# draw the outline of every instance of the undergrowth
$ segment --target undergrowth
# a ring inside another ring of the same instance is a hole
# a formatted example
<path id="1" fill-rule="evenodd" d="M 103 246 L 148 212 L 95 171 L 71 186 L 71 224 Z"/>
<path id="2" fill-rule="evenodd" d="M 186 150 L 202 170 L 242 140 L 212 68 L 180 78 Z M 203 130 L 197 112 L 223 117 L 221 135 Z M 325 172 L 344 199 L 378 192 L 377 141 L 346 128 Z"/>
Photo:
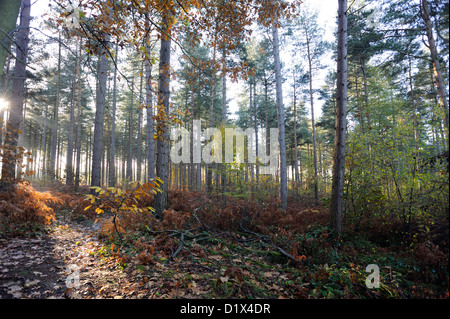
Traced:
<path id="1" fill-rule="evenodd" d="M 291 199 L 286 211 L 280 210 L 276 199 L 260 202 L 253 200 L 209 195 L 205 193 L 171 190 L 169 194 L 170 207 L 158 216 L 152 211 L 154 188 L 138 186 L 127 190 L 97 189 L 97 195 L 88 197 L 72 193 L 36 192 L 28 183 L 22 183 L 11 193 L 0 193 L 1 236 L 24 235 L 55 220 L 55 211 L 64 211 L 72 219 L 88 218 L 99 225 L 99 234 L 104 246 L 95 254 L 114 259 L 119 268 L 134 275 L 138 272 L 144 278 L 151 276 L 160 279 L 154 283 L 158 288 L 158 297 L 165 298 L 187 297 L 186 290 L 200 298 L 448 298 L 448 223 L 437 221 L 425 232 L 418 228 L 414 232 L 402 233 L 396 220 L 377 219 L 363 220 L 355 227 L 350 218 L 345 218 L 344 231 L 338 239 L 329 238 L 329 213 L 326 207 L 307 205 Z M 380 268 L 380 287 L 370 289 L 365 285 L 369 274 L 366 267 L 372 264 Z"/>
<path id="2" fill-rule="evenodd" d="M 46 226 L 51 224 L 55 219 L 55 209 L 61 208 L 64 202 L 60 197 L 47 192 L 36 192 L 28 181 L 22 181 L 7 191 L 0 191 L 0 236 L 16 236 L 33 234 L 41 230 Z"/>

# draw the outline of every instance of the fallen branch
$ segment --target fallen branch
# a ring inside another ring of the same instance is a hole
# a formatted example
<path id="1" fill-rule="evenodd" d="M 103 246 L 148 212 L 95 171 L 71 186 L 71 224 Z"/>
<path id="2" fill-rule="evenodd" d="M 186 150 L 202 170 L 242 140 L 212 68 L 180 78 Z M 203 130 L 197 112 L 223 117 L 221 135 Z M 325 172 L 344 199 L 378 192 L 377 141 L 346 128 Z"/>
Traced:
<path id="1" fill-rule="evenodd" d="M 275 244 L 272 240 L 272 239 L 264 235 L 251 231 L 243 225 L 243 218 L 245 213 L 246 215 L 246 211 L 245 207 L 241 207 L 241 206 L 234 202 L 233 203 L 233 204 L 240 208 L 241 213 L 241 217 L 239 225 L 241 229 L 245 232 L 253 235 L 258 237 L 259 238 L 264 242 L 269 244 L 275 249 L 286 257 L 296 262 L 298 262 L 298 261 L 295 257 L 284 250 L 280 247 L 276 245 Z"/>
<path id="2" fill-rule="evenodd" d="M 181 251 L 184 245 L 184 235 L 186 234 L 182 233 L 181 232 L 180 242 L 178 247 L 176 251 L 171 255 L 170 259 L 173 260 Z"/>

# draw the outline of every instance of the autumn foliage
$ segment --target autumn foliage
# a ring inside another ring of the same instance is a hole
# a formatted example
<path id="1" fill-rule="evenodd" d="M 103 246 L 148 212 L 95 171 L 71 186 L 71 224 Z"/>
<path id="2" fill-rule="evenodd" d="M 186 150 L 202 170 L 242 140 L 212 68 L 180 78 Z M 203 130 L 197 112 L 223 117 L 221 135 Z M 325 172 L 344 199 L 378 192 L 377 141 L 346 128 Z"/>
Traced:
<path id="1" fill-rule="evenodd" d="M 135 185 L 127 189 L 111 188 L 96 188 L 96 195 L 83 195 L 74 193 L 38 192 L 28 183 L 19 183 L 13 192 L 0 192 L 1 236 L 26 235 L 53 222 L 60 213 L 73 220 L 86 220 L 98 225 L 98 236 L 103 241 L 101 250 L 92 252 L 114 261 L 121 268 L 132 273 L 137 271 L 136 267 L 160 268 L 162 262 L 168 267 L 193 267 L 207 272 L 219 265 L 224 270 L 221 274 L 208 280 L 197 280 L 196 286 L 180 279 L 171 277 L 160 283 L 162 292 L 166 287 L 179 292 L 185 289 L 204 293 L 208 290 L 212 297 L 258 296 L 257 290 L 268 285 L 275 290 L 274 295 L 298 298 L 343 297 L 363 296 L 372 297 L 433 295 L 423 286 L 437 284 L 446 280 L 448 271 L 448 252 L 446 244 L 437 237 L 430 237 L 426 240 L 420 235 L 409 241 L 412 251 L 403 251 L 401 246 L 395 247 L 398 240 L 398 223 L 375 219 L 364 221 L 359 225 L 359 231 L 347 223 L 342 241 L 334 242 L 329 237 L 329 210 L 321 206 L 313 206 L 290 199 L 287 211 L 280 210 L 278 199 L 266 200 L 263 204 L 255 200 L 216 197 L 203 192 L 193 192 L 171 189 L 169 193 L 169 208 L 159 215 L 151 209 L 156 185 Z M 381 265 L 383 270 L 382 278 L 384 285 L 382 290 L 368 292 L 363 285 L 366 276 L 365 265 L 374 262 Z M 392 241 L 383 245 L 372 243 L 376 236 L 383 238 L 392 237 Z M 399 279 L 404 288 L 409 280 L 414 281 L 415 287 L 398 289 Z M 371 237 L 364 235 L 366 227 L 372 228 Z M 402 278 L 397 272 L 395 281 L 391 269 L 402 272 Z M 202 272 L 190 275 L 202 279 Z M 393 269 L 392 263 L 398 263 Z"/>
<path id="2" fill-rule="evenodd" d="M 29 182 L 25 181 L 16 185 L 10 190 L 0 192 L 0 235 L 16 235 L 25 234 L 36 227 L 48 225 L 55 220 L 55 213 L 54 208 L 60 207 L 63 203 L 62 199 L 47 192 L 38 192 L 31 186 Z"/>

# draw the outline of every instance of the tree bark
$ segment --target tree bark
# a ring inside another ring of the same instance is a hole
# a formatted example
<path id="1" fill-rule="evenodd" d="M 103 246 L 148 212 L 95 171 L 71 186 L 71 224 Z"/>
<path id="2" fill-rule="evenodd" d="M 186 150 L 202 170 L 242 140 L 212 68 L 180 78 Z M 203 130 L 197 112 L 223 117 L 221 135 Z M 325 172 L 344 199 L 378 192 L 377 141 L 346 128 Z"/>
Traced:
<path id="1" fill-rule="evenodd" d="M 50 166 L 49 170 L 50 178 L 53 182 L 55 180 L 56 162 L 57 141 L 58 137 L 58 120 L 59 114 L 60 94 L 61 72 L 61 35 L 59 31 L 58 36 L 58 55 L 57 84 L 56 99 L 54 109 L 53 119 L 52 136 L 51 152 L 50 159 Z"/>
<path id="2" fill-rule="evenodd" d="M 216 41 L 214 41 L 213 54 L 212 66 L 211 71 L 211 78 L 210 99 L 209 122 L 209 127 L 212 128 L 213 126 L 214 104 L 215 96 L 215 84 L 216 80 L 215 75 L 216 51 Z M 213 165 L 213 163 L 206 164 L 207 174 L 207 191 L 210 192 L 212 191 L 212 173 Z M 210 141 L 210 144 L 213 138 L 212 135 Z M 217 32 L 217 22 L 216 24 L 216 34 Z"/>
<path id="3" fill-rule="evenodd" d="M 80 38 L 79 51 L 78 50 L 77 71 L 76 69 L 77 76 L 77 123 L 76 146 L 76 161 L 75 184 L 75 190 L 79 190 L 78 189 L 80 182 L 80 177 L 81 155 L 81 122 L 82 110 L 81 99 L 82 95 L 81 84 L 81 58 L 82 42 Z"/>
<path id="4" fill-rule="evenodd" d="M 136 159 L 137 159 L 136 177 L 136 181 L 139 182 L 141 181 L 142 159 L 142 125 L 143 111 L 142 107 L 143 101 L 142 94 L 143 96 L 143 75 L 141 75 L 140 78 L 139 98 L 138 119 L 138 130 Z M 143 65 L 141 65 L 140 68 L 140 74 L 142 74 Z"/>
<path id="5" fill-rule="evenodd" d="M 168 194 L 169 172 L 169 135 L 167 123 L 169 113 L 170 91 L 170 61 L 171 35 L 170 8 L 166 8 L 163 12 L 160 53 L 159 72 L 158 95 L 158 117 L 157 130 L 161 132 L 157 142 L 156 175 L 161 179 L 163 183 L 161 186 L 162 192 L 158 192 L 155 197 L 155 210 L 157 214 L 161 214 L 168 206 Z"/>
<path id="6" fill-rule="evenodd" d="M 26 68 L 26 64 L 28 52 L 29 37 L 30 9 L 30 0 L 23 0 L 21 5 L 20 24 L 21 28 L 19 29 L 17 37 L 16 62 L 13 75 L 11 92 L 10 97 L 10 112 L 7 126 L 6 127 L 7 135 L 4 143 L 8 150 L 4 152 L 2 170 L 2 181 L 10 185 L 14 183 L 16 168 L 16 164 L 21 165 L 21 155 L 17 156 L 20 151 L 18 147 L 19 131 L 24 119 L 23 115 L 24 99 Z M 3 67 L 4 61 L 1 66 Z"/>
<path id="7" fill-rule="evenodd" d="M 318 170 L 317 155 L 316 134 L 315 130 L 314 107 L 313 91 L 312 82 L 312 58 L 310 52 L 310 41 L 307 29 L 305 29 L 306 38 L 307 52 L 309 68 L 309 91 L 310 95 L 311 113 L 312 134 L 313 142 L 313 149 L 314 171 L 314 196 L 317 205 L 319 198 L 318 191 Z"/>
<path id="8" fill-rule="evenodd" d="M 73 186 L 74 179 L 73 170 L 73 148 L 74 132 L 75 110 L 75 87 L 76 81 L 77 65 L 75 70 L 74 75 L 72 86 L 72 100 L 70 104 L 69 128 L 68 137 L 68 141 L 66 161 L 66 185 Z"/>
<path id="9" fill-rule="evenodd" d="M 126 174 L 126 178 L 129 183 L 133 180 L 133 170 L 132 166 L 133 156 L 133 146 L 132 148 L 133 142 L 132 144 L 133 138 L 133 119 L 134 97 L 134 75 L 132 75 L 131 90 L 131 102 L 129 106 L 128 119 L 128 150 L 127 157 Z M 134 72 L 134 68 L 133 66 L 133 70 Z M 134 63 L 131 64 L 134 65 Z"/>
<path id="10" fill-rule="evenodd" d="M 285 129 L 285 119 L 283 102 L 282 95 L 281 69 L 279 47 L 278 30 L 276 26 L 273 26 L 272 34 L 273 36 L 273 45 L 274 63 L 274 67 L 276 83 L 276 97 L 277 113 L 279 136 L 280 158 L 280 188 L 281 208 L 286 211 L 287 205 L 287 182 L 286 159 Z"/>
<path id="11" fill-rule="evenodd" d="M 226 80 L 226 50 L 225 43 L 223 43 L 222 60 L 222 65 L 223 69 L 222 76 L 222 118 L 223 132 L 225 132 L 226 123 L 227 117 L 227 104 L 226 85 L 227 81 Z M 221 176 L 222 194 L 224 200 L 225 198 L 225 194 L 227 190 L 227 176 L 225 171 L 226 169 L 226 165 L 222 163 L 222 172 Z M 221 158 L 225 158 L 225 149 L 223 149 L 223 157 Z"/>
<path id="12" fill-rule="evenodd" d="M 116 113 L 117 91 L 117 59 L 116 64 L 114 68 L 113 83 L 112 101 L 111 116 L 111 132 L 110 136 L 109 157 L 109 169 L 108 176 L 109 174 L 108 183 L 109 187 L 115 187 L 116 183 L 116 176 L 115 172 L 116 168 L 115 163 L 115 153 L 116 147 L 115 149 L 116 140 L 115 136 L 116 126 Z M 118 44 L 116 41 L 115 50 L 115 56 L 117 57 L 119 52 L 118 48 Z"/>
<path id="13" fill-rule="evenodd" d="M 338 0 L 338 24 L 337 81 L 336 117 L 334 155 L 332 184 L 331 209 L 331 221 L 330 225 L 333 232 L 336 236 L 340 234 L 342 230 L 342 210 L 345 168 L 345 151 L 347 100 L 347 0 Z"/>
<path id="14" fill-rule="evenodd" d="M 147 182 L 148 182 L 155 178 L 155 168 L 154 131 L 153 113 L 152 90 L 152 64 L 149 58 L 145 58 L 145 73 L 146 83 L 145 87 L 146 101 L 146 109 L 147 131 Z M 149 55 L 150 53 L 150 48 L 146 41 L 146 48 Z"/>
<path id="15" fill-rule="evenodd" d="M 8 54 L 8 50 L 6 49 L 10 47 L 10 40 L 9 36 L 12 36 L 12 32 L 16 27 L 17 18 L 19 14 L 19 10 L 21 6 L 21 1 L 15 0 L 2 0 L 0 3 L 0 30 L 3 30 L 0 33 L 0 76 L 3 76 L 4 65 L 6 61 Z"/>
<path id="16" fill-rule="evenodd" d="M 296 183 L 300 182 L 299 181 L 299 175 L 298 158 L 298 154 L 297 127 L 296 129 L 297 121 L 297 115 L 296 94 L 296 85 L 295 70 L 294 72 L 294 82 L 293 91 L 294 97 L 293 95 L 294 103 L 294 111 L 293 115 L 294 117 L 293 121 L 294 137 L 294 167 L 295 171 L 294 172 L 294 178 Z M 296 184 L 296 194 L 298 194 L 298 187 Z"/>
<path id="17" fill-rule="evenodd" d="M 96 109 L 94 126 L 94 130 L 92 154 L 91 186 L 101 186 L 101 165 L 102 155 L 103 133 L 106 90 L 108 63 L 106 55 L 107 53 L 105 48 L 102 48 L 99 58 L 98 65 L 98 89 L 96 99 Z M 107 45 L 108 37 L 105 37 L 105 45 Z"/>
<path id="18" fill-rule="evenodd" d="M 433 34 L 433 30 L 429 12 L 428 0 L 421 0 L 422 17 L 425 23 L 427 36 L 431 55 L 432 63 L 434 74 L 436 81 L 436 86 L 438 91 L 440 106 L 443 110 L 445 115 L 444 122 L 447 138 L 447 149 L 449 146 L 449 110 L 448 105 L 447 94 L 443 80 L 441 71 L 440 66 L 439 58 Z"/>

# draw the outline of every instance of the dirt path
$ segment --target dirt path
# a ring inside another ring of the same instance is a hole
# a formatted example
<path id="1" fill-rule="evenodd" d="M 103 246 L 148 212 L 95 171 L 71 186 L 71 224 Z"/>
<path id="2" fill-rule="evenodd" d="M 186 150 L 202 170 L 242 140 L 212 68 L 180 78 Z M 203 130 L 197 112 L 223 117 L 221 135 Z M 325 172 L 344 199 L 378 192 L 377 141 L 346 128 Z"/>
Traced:
<path id="1" fill-rule="evenodd" d="M 96 235 L 95 225 L 70 222 L 59 220 L 52 227 L 51 231 L 47 234 L 32 238 L 24 238 L 0 239 L 0 298 L 57 298 L 107 298 L 122 297 L 118 293 L 119 289 L 123 284 L 125 274 L 117 268 L 117 263 L 110 259 L 102 257 L 99 253 L 102 246 Z"/>

